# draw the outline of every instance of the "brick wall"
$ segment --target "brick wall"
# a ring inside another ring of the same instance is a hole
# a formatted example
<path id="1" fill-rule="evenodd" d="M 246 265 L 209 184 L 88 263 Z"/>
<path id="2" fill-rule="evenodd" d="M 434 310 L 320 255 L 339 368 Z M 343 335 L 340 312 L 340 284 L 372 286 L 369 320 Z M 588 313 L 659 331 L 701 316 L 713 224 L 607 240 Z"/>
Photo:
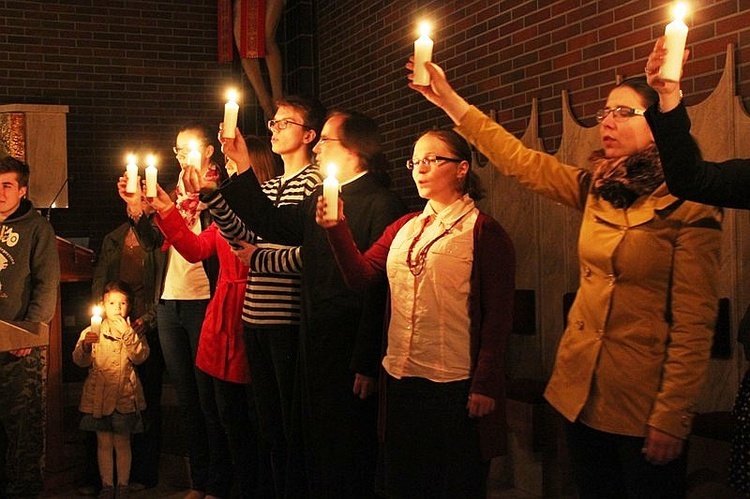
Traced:
<path id="1" fill-rule="evenodd" d="M 446 68 L 448 78 L 461 95 L 484 110 L 497 109 L 497 120 L 519 136 L 527 126 L 532 98 L 540 100 L 540 133 L 549 152 L 557 149 L 561 132 L 561 90 L 569 91 L 574 113 L 585 124 L 594 125 L 593 113 L 601 106 L 617 77 L 642 75 L 648 53 L 670 19 L 670 2 L 663 0 L 608 0 L 504 1 L 476 0 L 392 1 L 318 0 L 320 94 L 326 104 L 358 108 L 376 117 L 381 125 L 399 190 L 414 205 L 420 204 L 402 162 L 410 155 L 410 146 L 416 134 L 435 125 L 449 125 L 449 119 L 406 86 L 404 64 L 412 52 L 417 20 L 428 17 L 434 24 L 434 61 Z M 750 97 L 750 0 L 691 1 L 693 13 L 686 21 L 691 30 L 687 41 L 692 52 L 683 86 L 689 105 L 705 98 L 720 79 L 727 43 L 735 44 L 739 94 Z"/>
<path id="2" fill-rule="evenodd" d="M 197 120 L 213 127 L 222 119 L 224 92 L 228 85 L 239 86 L 246 99 L 239 119 L 243 131 L 265 133 L 262 114 L 238 63 L 218 64 L 217 59 L 216 2 L 201 0 L 0 0 L 0 104 L 36 103 L 69 105 L 68 124 L 68 152 L 69 172 L 76 177 L 69 187 L 70 209 L 53 211 L 51 219 L 57 233 L 65 237 L 90 237 L 92 247 L 97 251 L 103 235 L 124 220 L 123 205 L 115 192 L 116 179 L 124 169 L 124 158 L 127 150 L 143 154 L 152 151 L 158 153 L 163 167 L 159 180 L 174 180 L 178 169 L 171 151 L 175 133 L 181 124 Z M 295 85 L 286 88 L 312 90 L 312 62 L 309 57 L 295 57 Z M 289 8 L 301 17 L 311 19 L 311 1 L 297 0 Z M 312 27 L 296 23 L 294 37 L 300 40 Z M 280 41 L 286 40 L 286 26 L 283 22 L 279 34 Z M 298 44 L 309 45 L 303 38 Z"/>
<path id="3" fill-rule="evenodd" d="M 312 92 L 319 85 L 321 99 L 328 105 L 360 109 L 377 118 L 382 127 L 397 190 L 414 206 L 420 204 L 403 164 L 418 131 L 450 123 L 444 115 L 406 87 L 404 64 L 411 53 L 417 19 L 428 16 L 435 25 L 435 61 L 444 66 L 459 92 L 484 110 L 498 109 L 498 120 L 518 135 L 526 128 L 532 97 L 540 99 L 541 133 L 550 152 L 559 145 L 561 90 L 569 90 L 575 114 L 588 125 L 618 75 L 625 77 L 641 73 L 648 53 L 669 17 L 667 0 L 538 1 L 402 0 L 368 2 L 353 0 L 289 0 L 279 36 L 285 54 L 288 92 Z M 241 83 L 245 101 L 240 123 L 245 131 L 264 133 L 260 114 L 238 65 L 216 63 L 216 7 L 213 1 L 195 0 L 0 0 L 0 104 L 39 103 L 68 105 L 69 172 L 77 177 L 69 190 L 70 208 L 51 214 L 57 233 L 66 237 L 90 237 L 95 250 L 103 234 L 123 220 L 122 206 L 113 188 L 126 151 L 156 151 L 166 164 L 175 165 L 169 151 L 176 128 L 185 121 L 202 120 L 213 125 L 221 119 L 222 92 L 229 83 Z M 684 86 L 689 104 L 703 99 L 720 78 L 726 43 L 735 43 L 739 94 L 750 97 L 750 0 L 695 2 L 688 44 L 693 51 Z"/>

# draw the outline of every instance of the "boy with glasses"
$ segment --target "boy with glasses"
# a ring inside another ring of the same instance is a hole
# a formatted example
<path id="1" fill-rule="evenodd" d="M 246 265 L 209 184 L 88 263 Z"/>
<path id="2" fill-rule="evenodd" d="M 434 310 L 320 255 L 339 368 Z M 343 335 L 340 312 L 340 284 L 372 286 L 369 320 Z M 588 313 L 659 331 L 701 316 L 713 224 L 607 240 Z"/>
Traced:
<path id="1" fill-rule="evenodd" d="M 261 435 L 270 448 L 272 467 L 273 486 L 277 497 L 284 496 L 285 481 L 297 479 L 286 473 L 290 434 L 290 427 L 300 319 L 300 294 L 302 261 L 299 246 L 286 246 L 265 242 L 248 231 L 221 197 L 218 196 L 207 203 L 222 233 L 232 244 L 244 246 L 237 254 L 250 265 L 242 316 L 245 328 L 245 337 L 259 419 Z M 276 102 L 277 110 L 273 119 L 268 121 L 268 129 L 272 132 L 271 141 L 272 150 L 282 158 L 284 170 L 282 175 L 263 183 L 262 190 L 275 206 L 297 204 L 310 195 L 322 180 L 318 169 L 313 163 L 312 150 L 318 139 L 325 115 L 325 109 L 317 99 L 300 96 L 289 96 Z M 261 483 L 260 496 L 273 496 L 274 490 L 264 489 Z"/>

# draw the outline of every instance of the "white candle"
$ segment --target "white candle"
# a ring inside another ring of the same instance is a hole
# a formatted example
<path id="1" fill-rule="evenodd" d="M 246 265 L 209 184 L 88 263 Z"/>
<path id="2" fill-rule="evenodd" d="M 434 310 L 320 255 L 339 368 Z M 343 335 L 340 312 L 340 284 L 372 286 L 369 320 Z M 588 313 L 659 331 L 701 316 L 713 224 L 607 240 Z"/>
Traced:
<path id="1" fill-rule="evenodd" d="M 155 166 L 156 159 L 153 155 L 149 155 L 147 160 L 148 164 L 147 168 L 145 169 L 146 189 L 146 197 L 155 198 L 157 195 L 157 169 Z"/>
<path id="2" fill-rule="evenodd" d="M 127 177 L 126 192 L 132 194 L 138 192 L 138 168 L 136 164 L 136 158 L 133 154 L 129 154 L 127 159 L 126 174 Z"/>
<path id="3" fill-rule="evenodd" d="M 199 150 L 199 145 L 197 141 L 191 141 L 189 145 L 190 151 L 188 154 L 188 164 L 193 167 L 200 171 L 202 162 L 202 156 Z"/>
<path id="4" fill-rule="evenodd" d="M 323 195 L 326 206 L 325 220 L 338 220 L 338 207 L 339 183 L 336 177 L 337 169 L 336 165 L 334 163 L 330 163 L 327 168 L 327 175 L 323 183 Z"/>
<path id="5" fill-rule="evenodd" d="M 100 334 L 102 320 L 101 313 L 101 309 L 98 305 L 93 308 L 93 314 L 91 318 L 91 324 L 90 331 L 96 334 Z"/>
<path id="6" fill-rule="evenodd" d="M 237 100 L 237 94 L 235 90 L 230 90 L 227 95 L 228 99 L 224 107 L 224 117 L 222 133 L 225 138 L 234 138 L 238 115 L 239 107 L 235 101 Z"/>
<path id="7" fill-rule="evenodd" d="M 664 47 L 667 51 L 664 61 L 660 69 L 660 78 L 663 80 L 676 82 L 680 80 L 684 52 L 688 28 L 683 21 L 683 17 L 687 14 L 687 6 L 683 3 L 677 3 L 673 8 L 674 20 L 666 26 Z"/>
<path id="8" fill-rule="evenodd" d="M 430 27 L 428 23 L 424 22 L 419 26 L 420 37 L 414 43 L 414 66 L 412 83 L 419 85 L 426 86 L 430 84 L 430 77 L 426 67 L 426 63 L 431 61 L 432 57 L 433 43 L 429 36 Z"/>

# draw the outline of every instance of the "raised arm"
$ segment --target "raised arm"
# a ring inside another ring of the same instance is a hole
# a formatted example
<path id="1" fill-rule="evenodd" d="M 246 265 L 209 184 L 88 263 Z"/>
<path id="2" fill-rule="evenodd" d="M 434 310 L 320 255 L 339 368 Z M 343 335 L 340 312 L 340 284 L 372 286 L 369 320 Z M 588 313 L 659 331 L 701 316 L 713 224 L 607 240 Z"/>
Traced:
<path id="1" fill-rule="evenodd" d="M 672 194 L 678 197 L 712 205 L 746 209 L 750 207 L 750 160 L 734 159 L 723 162 L 709 162 L 703 160 L 698 146 L 690 134 L 691 124 L 686 108 L 682 101 L 680 82 L 664 81 L 659 76 L 660 69 L 667 52 L 664 46 L 664 38 L 660 37 L 655 44 L 654 49 L 650 54 L 645 69 L 649 85 L 659 94 L 659 102 L 648 109 L 646 113 L 646 119 L 652 131 L 661 159 L 666 182 Z M 689 54 L 686 49 L 683 58 L 683 65 Z"/>

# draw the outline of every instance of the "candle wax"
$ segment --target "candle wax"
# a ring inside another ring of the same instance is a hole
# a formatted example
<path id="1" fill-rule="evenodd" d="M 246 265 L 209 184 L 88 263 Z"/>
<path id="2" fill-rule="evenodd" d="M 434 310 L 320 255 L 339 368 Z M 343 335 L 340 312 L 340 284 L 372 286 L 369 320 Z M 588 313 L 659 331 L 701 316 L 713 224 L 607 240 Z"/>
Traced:
<path id="1" fill-rule="evenodd" d="M 151 165 L 146 168 L 145 172 L 146 182 L 146 196 L 152 198 L 157 197 L 157 191 L 156 187 L 157 183 L 157 167 Z"/>
<path id="2" fill-rule="evenodd" d="M 223 137 L 234 138 L 238 115 L 239 105 L 235 102 L 230 100 L 225 104 L 224 113 L 224 118 L 222 132 Z"/>
<path id="3" fill-rule="evenodd" d="M 138 192 L 138 169 L 137 165 L 133 163 L 129 163 L 126 167 L 127 184 L 126 185 L 126 192 L 132 194 Z"/>
<path id="4" fill-rule="evenodd" d="M 683 57 L 688 29 L 681 19 L 676 19 L 667 25 L 665 31 L 665 39 L 664 46 L 667 50 L 665 58 L 660 70 L 660 79 L 667 81 L 679 81 L 681 74 Z"/>
<path id="5" fill-rule="evenodd" d="M 330 175 L 324 179 L 323 188 L 323 194 L 326 206 L 325 220 L 338 220 L 338 207 L 339 183 L 337 179 L 333 176 Z"/>
<path id="6" fill-rule="evenodd" d="M 414 67 L 412 84 L 426 86 L 430 84 L 430 77 L 427 71 L 425 63 L 430 62 L 432 58 L 433 42 L 428 35 L 422 34 L 414 43 Z"/>

